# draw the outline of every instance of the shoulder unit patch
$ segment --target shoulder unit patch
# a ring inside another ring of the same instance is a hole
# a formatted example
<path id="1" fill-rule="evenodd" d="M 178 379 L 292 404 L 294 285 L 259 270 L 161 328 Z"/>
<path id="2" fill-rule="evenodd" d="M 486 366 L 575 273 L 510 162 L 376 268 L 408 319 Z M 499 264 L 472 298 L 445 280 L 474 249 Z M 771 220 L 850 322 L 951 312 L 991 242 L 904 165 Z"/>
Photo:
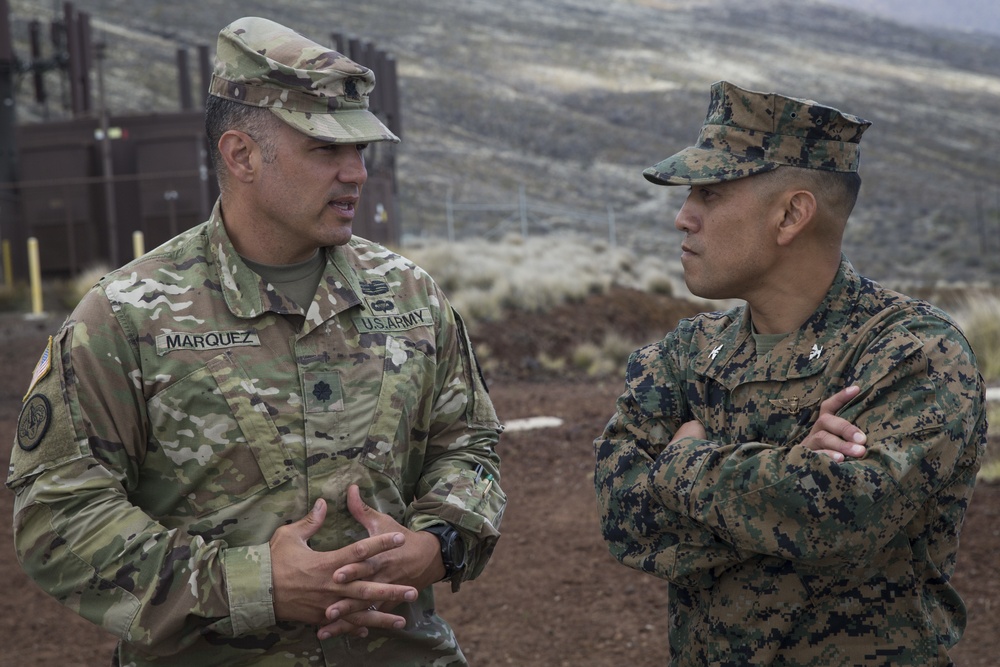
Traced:
<path id="1" fill-rule="evenodd" d="M 17 426 L 17 442 L 20 448 L 25 451 L 32 451 L 39 445 L 49 426 L 52 416 L 52 410 L 50 402 L 44 395 L 36 394 L 29 397 L 22 407 Z"/>

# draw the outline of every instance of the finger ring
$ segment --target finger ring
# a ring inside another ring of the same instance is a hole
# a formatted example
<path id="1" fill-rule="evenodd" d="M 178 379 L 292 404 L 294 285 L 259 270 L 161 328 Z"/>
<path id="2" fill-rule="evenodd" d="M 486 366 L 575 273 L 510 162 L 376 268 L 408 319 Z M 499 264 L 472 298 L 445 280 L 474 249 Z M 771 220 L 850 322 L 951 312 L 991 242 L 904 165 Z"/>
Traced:
<path id="1" fill-rule="evenodd" d="M 368 607 L 369 612 L 370 611 L 376 611 L 377 609 L 377 605 L 375 604 L 373 604 Z"/>

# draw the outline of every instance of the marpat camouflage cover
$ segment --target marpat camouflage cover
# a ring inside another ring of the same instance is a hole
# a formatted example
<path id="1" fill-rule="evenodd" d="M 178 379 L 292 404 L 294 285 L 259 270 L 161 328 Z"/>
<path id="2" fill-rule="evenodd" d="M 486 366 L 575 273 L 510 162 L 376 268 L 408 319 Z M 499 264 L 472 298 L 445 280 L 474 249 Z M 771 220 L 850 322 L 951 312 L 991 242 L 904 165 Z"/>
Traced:
<path id="1" fill-rule="evenodd" d="M 860 164 L 860 138 L 871 122 L 815 101 L 747 90 L 725 81 L 712 84 L 710 104 L 697 143 L 644 170 L 644 177 L 652 183 L 663 185 L 701 185 L 733 180 L 768 171 L 783 165 L 828 171 L 857 172 Z"/>
<path id="2" fill-rule="evenodd" d="M 947 649 L 958 641 L 966 624 L 966 608 L 949 581 L 954 570 L 959 534 L 985 446 L 984 386 L 967 340 L 945 314 L 930 305 L 884 289 L 860 277 L 845 259 L 826 299 L 808 322 L 758 359 L 745 307 L 686 319 L 662 341 L 637 350 L 629 360 L 625 391 L 603 436 L 596 440 L 596 484 L 604 535 L 612 553 L 620 562 L 669 581 L 669 644 L 673 667 L 780 665 L 787 667 L 914 666 L 949 665 Z M 840 463 L 799 445 L 817 417 L 820 402 L 854 383 L 862 392 L 839 413 L 868 434 L 867 455 Z M 674 431 L 693 418 L 703 423 L 708 439 L 685 438 L 668 447 Z"/>

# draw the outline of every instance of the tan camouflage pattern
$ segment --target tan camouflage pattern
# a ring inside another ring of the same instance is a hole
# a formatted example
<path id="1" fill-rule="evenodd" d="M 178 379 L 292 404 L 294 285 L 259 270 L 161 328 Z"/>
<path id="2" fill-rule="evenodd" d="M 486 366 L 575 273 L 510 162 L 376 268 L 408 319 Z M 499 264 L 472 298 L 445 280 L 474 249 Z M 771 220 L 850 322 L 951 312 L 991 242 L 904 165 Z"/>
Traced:
<path id="1" fill-rule="evenodd" d="M 674 667 L 714 665 L 782 665 L 786 667 L 845 667 L 857 665 L 931 666 L 952 664 L 946 651 L 958 641 L 966 624 L 966 608 L 950 582 L 955 566 L 959 535 L 986 443 L 984 384 L 967 340 L 945 314 L 926 303 L 887 290 L 860 277 L 845 259 L 826 299 L 808 321 L 761 358 L 756 355 L 746 306 L 684 320 L 663 340 L 635 351 L 628 363 L 625 390 L 603 435 L 596 440 L 596 485 L 604 537 L 620 562 L 669 581 L 669 663 Z M 862 392 L 839 413 L 868 434 L 866 456 L 840 463 L 799 445 L 815 421 L 821 402 L 854 383 Z M 703 423 L 708 439 L 684 438 L 669 446 L 674 431 L 693 418 Z"/>
<path id="2" fill-rule="evenodd" d="M 256 17 L 243 17 L 222 29 L 218 37 L 214 72 L 208 94 L 245 104 L 270 108 L 277 117 L 307 135 L 333 143 L 365 143 L 400 140 L 369 109 L 369 97 L 375 85 L 375 76 L 372 70 L 273 21 Z"/>
<path id="3" fill-rule="evenodd" d="M 249 271 L 226 236 L 218 204 L 210 220 L 103 278 L 74 311 L 52 342 L 52 368 L 37 381 L 25 403 L 38 407 L 37 418 L 22 417 L 7 484 L 17 492 L 14 523 L 17 554 L 28 574 L 61 603 L 121 638 L 117 658 L 122 665 L 393 665 L 465 665 L 450 626 L 436 614 L 430 586 L 416 601 L 395 610 L 409 620 L 405 631 L 372 630 L 367 638 L 316 639 L 316 627 L 274 621 L 268 540 L 279 526 L 302 518 L 319 497 L 331 505 L 324 527 L 310 543 L 317 551 L 341 548 L 368 535 L 346 510 L 346 488 L 356 482 L 366 502 L 415 531 L 445 520 L 459 529 L 467 549 L 467 580 L 479 576 L 495 547 L 505 505 L 496 450 L 500 428 L 463 325 L 431 278 L 409 260 L 356 236 L 348 245 L 326 249 L 327 266 L 314 300 L 303 310 Z"/>
<path id="4" fill-rule="evenodd" d="M 857 172 L 859 168 L 861 135 L 872 123 L 858 117 L 809 100 L 745 90 L 725 81 L 712 84 L 709 109 L 696 144 L 644 170 L 643 176 L 651 182 L 662 185 L 702 185 L 737 179 L 772 170 L 783 165 L 830 171 Z"/>

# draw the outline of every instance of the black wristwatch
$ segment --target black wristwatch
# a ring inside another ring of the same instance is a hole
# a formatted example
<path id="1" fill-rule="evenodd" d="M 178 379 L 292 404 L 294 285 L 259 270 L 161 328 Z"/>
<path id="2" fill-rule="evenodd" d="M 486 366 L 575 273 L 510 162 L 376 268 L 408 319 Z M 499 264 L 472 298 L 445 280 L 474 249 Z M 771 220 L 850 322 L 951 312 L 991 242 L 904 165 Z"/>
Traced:
<path id="1" fill-rule="evenodd" d="M 455 528 L 446 524 L 436 524 L 423 530 L 436 536 L 440 544 L 442 559 L 446 572 L 443 580 L 452 580 L 465 571 L 465 547 L 461 536 Z"/>

